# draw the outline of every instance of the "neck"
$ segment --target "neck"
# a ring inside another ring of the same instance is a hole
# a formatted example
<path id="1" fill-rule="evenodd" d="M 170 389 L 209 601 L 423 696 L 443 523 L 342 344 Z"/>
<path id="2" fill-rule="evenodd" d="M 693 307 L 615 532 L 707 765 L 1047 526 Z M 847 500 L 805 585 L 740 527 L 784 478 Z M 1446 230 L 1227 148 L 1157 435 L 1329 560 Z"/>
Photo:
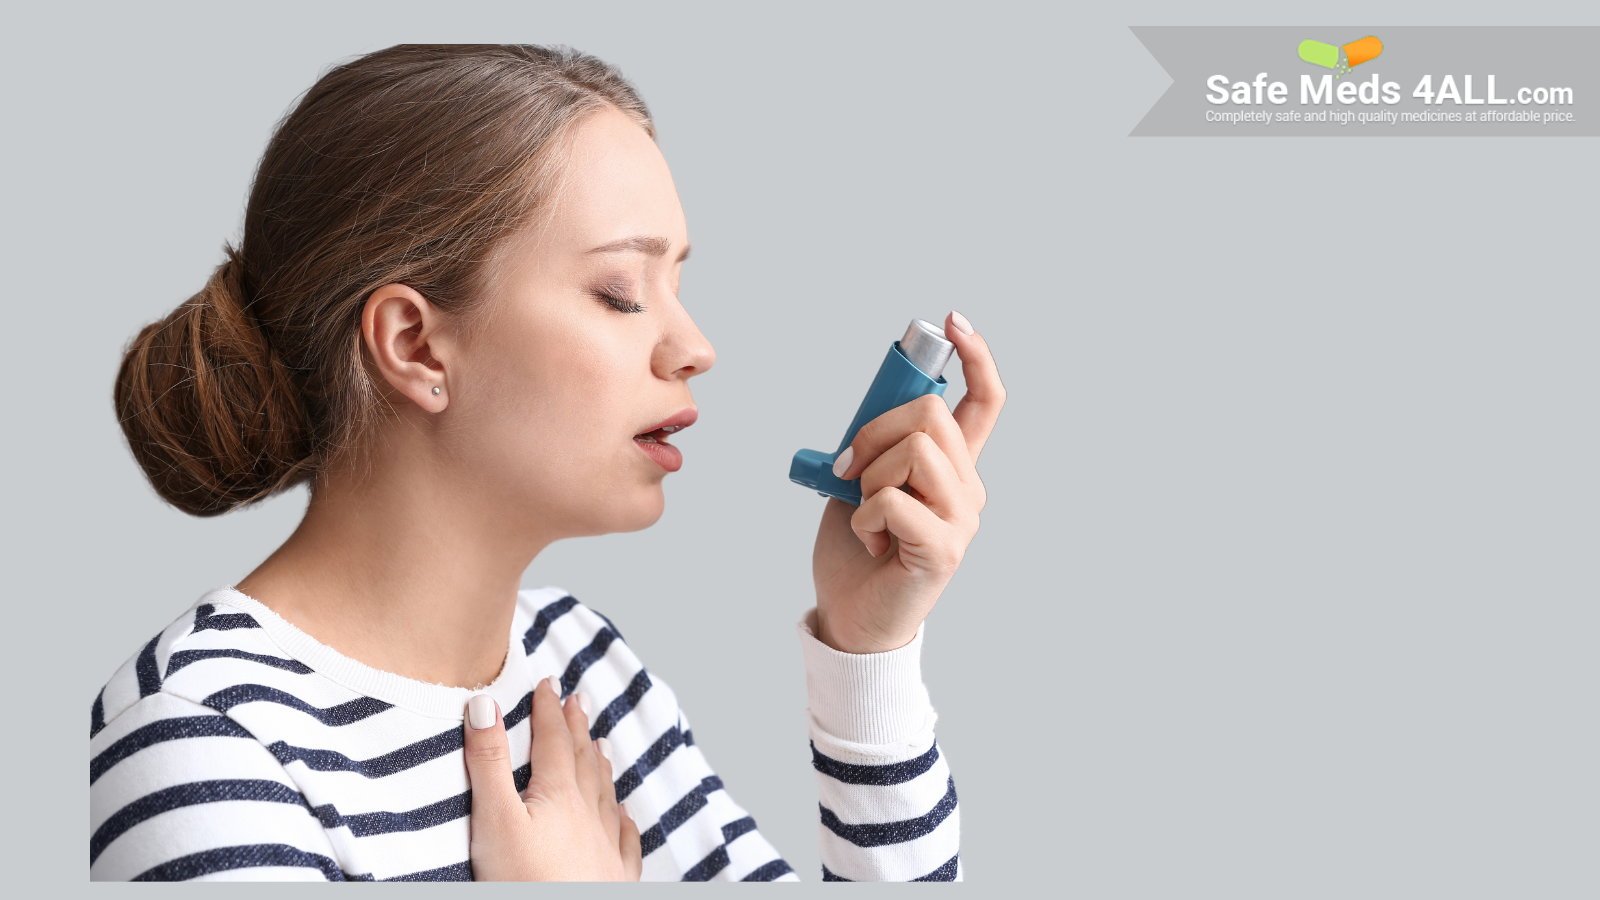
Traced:
<path id="1" fill-rule="evenodd" d="M 392 458 L 374 462 L 370 470 L 385 473 L 381 480 L 351 472 L 320 479 L 304 519 L 292 537 L 237 587 L 325 645 L 372 667 L 428 683 L 471 688 L 491 683 L 503 667 L 518 587 L 523 571 L 550 540 L 516 533 L 492 513 L 479 487 L 454 484 L 435 473 L 449 470 Z"/>

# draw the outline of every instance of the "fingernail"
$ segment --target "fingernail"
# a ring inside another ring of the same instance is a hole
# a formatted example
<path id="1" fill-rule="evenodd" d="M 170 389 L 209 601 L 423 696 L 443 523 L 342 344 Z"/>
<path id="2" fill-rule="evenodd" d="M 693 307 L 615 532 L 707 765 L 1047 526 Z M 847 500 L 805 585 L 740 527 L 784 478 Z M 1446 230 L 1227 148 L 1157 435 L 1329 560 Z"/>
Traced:
<path id="1" fill-rule="evenodd" d="M 864 547 L 868 552 L 871 557 L 875 558 L 879 555 L 877 552 L 873 551 L 871 547 L 864 542 Z"/>
<path id="2" fill-rule="evenodd" d="M 834 476 L 842 479 L 848 470 L 853 459 L 853 446 L 848 447 L 837 457 L 832 469 Z"/>
<path id="3" fill-rule="evenodd" d="M 496 708 L 493 698 L 487 694 L 477 694 L 470 698 L 468 705 L 468 715 L 470 727 L 477 731 L 488 728 L 494 724 Z"/>
<path id="4" fill-rule="evenodd" d="M 563 695 L 561 681 L 558 676 L 550 676 L 547 680 L 550 687 L 558 699 L 562 699 Z"/>
<path id="5" fill-rule="evenodd" d="M 583 692 L 579 692 L 576 694 L 579 706 L 586 716 L 592 716 L 592 711 L 591 702 L 587 694 Z"/>
<path id="6" fill-rule="evenodd" d="M 969 335 L 974 334 L 974 329 L 966 317 L 959 312 L 952 310 L 950 314 L 951 321 L 954 326 L 963 333 Z"/>
<path id="7" fill-rule="evenodd" d="M 610 741 L 606 737 L 601 737 L 596 742 L 600 753 L 608 762 L 612 760 Z"/>

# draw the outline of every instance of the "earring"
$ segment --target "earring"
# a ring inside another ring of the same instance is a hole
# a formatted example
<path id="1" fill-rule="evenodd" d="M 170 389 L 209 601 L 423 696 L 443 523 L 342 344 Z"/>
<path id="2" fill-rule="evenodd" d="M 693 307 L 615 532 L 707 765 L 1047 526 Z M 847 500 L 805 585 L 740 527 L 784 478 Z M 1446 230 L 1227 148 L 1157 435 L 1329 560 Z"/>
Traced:
<path id="1" fill-rule="evenodd" d="M 438 386 L 432 387 L 432 395 L 440 395 L 441 390 Z"/>

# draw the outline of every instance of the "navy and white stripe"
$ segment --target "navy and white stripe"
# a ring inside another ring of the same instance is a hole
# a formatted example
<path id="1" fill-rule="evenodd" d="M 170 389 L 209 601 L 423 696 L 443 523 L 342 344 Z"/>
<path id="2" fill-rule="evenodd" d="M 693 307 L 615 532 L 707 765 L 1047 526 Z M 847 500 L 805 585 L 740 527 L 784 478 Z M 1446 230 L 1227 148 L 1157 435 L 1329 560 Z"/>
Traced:
<path id="1" fill-rule="evenodd" d="M 273 879 L 336 880 L 469 880 L 467 791 L 459 705 L 453 716 L 353 690 L 303 655 L 298 659 L 268 632 L 286 627 L 248 597 L 219 590 L 145 644 L 96 697 L 91 712 L 91 876 L 97 880 Z M 521 654 L 491 687 L 505 712 L 519 784 L 527 782 L 528 717 L 533 686 L 545 676 L 559 675 L 565 691 L 582 690 L 600 706 L 592 732 L 609 738 L 619 771 L 617 781 L 645 836 L 644 878 L 658 880 L 792 880 L 796 876 L 723 788 L 696 745 L 671 689 L 646 671 L 609 621 L 555 589 L 520 594 L 513 643 Z M 408 682 L 409 690 L 455 691 Z"/>
<path id="2" fill-rule="evenodd" d="M 834 756 L 819 750 L 815 733 L 811 751 L 821 793 L 819 829 L 824 881 L 960 881 L 958 804 L 954 781 L 930 732 L 924 739 L 889 751 L 868 764 L 836 757 L 862 758 L 862 747 L 835 742 Z"/>
<path id="3" fill-rule="evenodd" d="M 468 880 L 468 847 L 470 798 L 462 756 L 462 690 L 425 685 L 366 668 L 315 642 L 249 598 L 227 589 L 215 591 L 142 647 L 96 696 L 91 709 L 91 876 L 97 880 Z M 730 796 L 699 750 L 673 691 L 645 670 L 611 622 L 555 588 L 519 594 L 506 669 L 489 689 L 503 708 L 519 790 L 529 781 L 528 730 L 533 685 L 555 674 L 566 693 L 581 690 L 598 706 L 590 734 L 612 742 L 617 795 L 627 801 L 640 827 L 644 880 L 793 881 L 797 876 Z M 958 809 L 954 785 L 932 733 L 933 715 L 917 678 L 910 679 L 919 702 L 879 704 L 926 723 L 918 733 L 885 745 L 852 743 L 819 728 L 813 695 L 812 755 L 822 794 L 819 812 L 824 880 L 960 880 Z"/>

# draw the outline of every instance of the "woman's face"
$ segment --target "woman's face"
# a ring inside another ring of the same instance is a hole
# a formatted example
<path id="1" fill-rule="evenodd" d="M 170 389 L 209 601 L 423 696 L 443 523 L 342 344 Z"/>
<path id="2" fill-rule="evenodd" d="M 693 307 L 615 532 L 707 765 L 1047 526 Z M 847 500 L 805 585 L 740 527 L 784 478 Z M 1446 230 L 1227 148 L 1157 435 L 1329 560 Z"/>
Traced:
<path id="1" fill-rule="evenodd" d="M 685 219 L 667 163 L 650 137 L 626 115 L 609 108 L 588 118 L 575 132 L 565 181 L 548 224 L 510 243 L 491 274 L 494 286 L 480 320 L 463 336 L 462 353 L 450 374 L 452 455 L 495 502 L 509 527 L 519 523 L 550 538 L 635 530 L 654 524 L 664 510 L 662 479 L 683 464 L 679 450 L 667 442 L 674 430 L 692 423 L 697 415 L 688 380 L 712 367 L 716 354 L 678 300 L 679 276 L 689 247 Z"/>

